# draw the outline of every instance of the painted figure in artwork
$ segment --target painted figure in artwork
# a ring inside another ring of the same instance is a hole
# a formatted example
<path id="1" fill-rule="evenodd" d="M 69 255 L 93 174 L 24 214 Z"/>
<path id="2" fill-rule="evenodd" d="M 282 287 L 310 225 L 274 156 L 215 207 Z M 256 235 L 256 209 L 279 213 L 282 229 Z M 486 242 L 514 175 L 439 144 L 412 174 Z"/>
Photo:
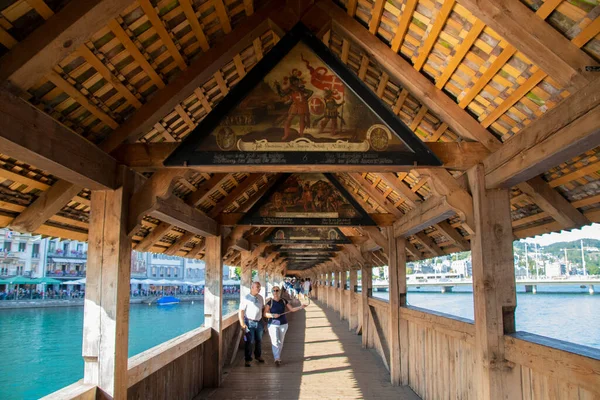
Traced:
<path id="1" fill-rule="evenodd" d="M 306 125 L 310 126 L 310 114 L 308 102 L 313 93 L 313 91 L 305 87 L 305 80 L 301 77 L 302 72 L 297 69 L 293 69 L 289 77 L 284 78 L 283 86 L 277 81 L 274 82 L 277 92 L 279 96 L 288 98 L 291 103 L 284 125 L 284 135 L 281 140 L 286 140 L 290 134 L 290 127 L 295 117 L 299 117 L 299 135 L 303 136 Z"/>
<path id="2" fill-rule="evenodd" d="M 343 106 L 346 103 L 343 101 L 339 103 L 337 102 L 337 98 L 339 98 L 339 94 L 335 91 L 331 89 L 327 88 L 324 92 L 324 96 L 325 108 L 323 116 L 319 117 L 313 122 L 313 126 L 317 126 L 320 121 L 320 128 L 319 133 L 322 133 L 325 128 L 331 121 L 331 132 L 334 136 L 337 133 L 338 119 L 340 119 L 340 125 L 345 125 L 345 122 L 342 116 L 340 115 L 339 108 Z"/>
<path id="3" fill-rule="evenodd" d="M 313 212 L 314 210 L 315 212 L 315 205 L 313 201 L 313 197 L 309 182 L 305 182 L 303 189 L 302 196 L 300 201 L 303 205 L 304 207 L 304 211 L 307 212 L 311 207 Z"/>

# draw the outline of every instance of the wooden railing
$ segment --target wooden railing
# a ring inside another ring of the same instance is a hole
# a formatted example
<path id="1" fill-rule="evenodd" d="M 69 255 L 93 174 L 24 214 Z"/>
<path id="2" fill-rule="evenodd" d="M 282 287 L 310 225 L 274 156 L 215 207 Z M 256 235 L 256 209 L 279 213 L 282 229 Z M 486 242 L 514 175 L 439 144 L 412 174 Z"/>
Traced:
<path id="1" fill-rule="evenodd" d="M 211 336 L 211 329 L 202 327 L 193 330 L 145 351 L 129 359 L 128 374 L 128 398 L 148 399 L 159 398 L 193 398 L 199 394 L 203 387 L 203 362 L 204 344 Z"/>
<path id="2" fill-rule="evenodd" d="M 236 311 L 224 317 L 222 323 L 223 348 L 222 355 L 222 366 L 226 367 L 231 365 L 237 356 L 243 332 L 238 321 L 238 312 Z"/>
<path id="3" fill-rule="evenodd" d="M 505 336 L 506 358 L 518 366 L 522 385 L 523 399 L 537 399 L 541 398 L 590 400 L 600 398 L 600 350 L 524 332 L 518 332 L 514 334 Z"/>
<path id="4" fill-rule="evenodd" d="M 402 368 L 403 379 L 421 399 L 455 398 L 476 399 L 476 375 L 475 328 L 474 321 L 415 307 L 400 307 L 400 336 Z M 523 400 L 536 399 L 571 399 L 588 400 L 600 398 L 600 350 L 561 341 L 524 332 L 504 336 L 508 368 L 516 368 L 517 378 L 515 382 Z M 368 347 L 375 349 L 387 366 L 390 346 L 389 305 L 387 301 L 370 297 L 368 303 L 370 308 L 368 334 Z M 361 294 L 345 290 L 341 298 L 356 302 L 357 315 L 344 317 L 352 329 L 353 318 L 362 328 L 362 305 Z M 317 292 L 317 297 L 324 305 L 329 295 L 330 308 L 336 307 L 332 301 L 336 288 L 322 287 Z M 342 306 L 343 314 L 347 310 Z"/>

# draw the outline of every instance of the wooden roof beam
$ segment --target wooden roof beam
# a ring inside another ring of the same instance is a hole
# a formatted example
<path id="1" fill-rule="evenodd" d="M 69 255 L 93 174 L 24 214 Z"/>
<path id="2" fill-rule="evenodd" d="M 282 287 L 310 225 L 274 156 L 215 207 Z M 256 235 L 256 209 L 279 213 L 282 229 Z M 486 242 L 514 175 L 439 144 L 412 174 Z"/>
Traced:
<path id="1" fill-rule="evenodd" d="M 240 181 L 234 189 L 226 196 L 218 202 L 214 208 L 209 211 L 209 216 L 213 218 L 220 214 L 224 209 L 243 194 L 244 194 L 247 189 L 264 178 L 264 174 L 251 174 L 247 177 L 241 183 Z"/>
<path id="2" fill-rule="evenodd" d="M 409 236 L 421 231 L 426 228 L 449 218 L 457 212 L 455 208 L 451 206 L 447 200 L 446 196 L 440 197 L 431 197 L 394 223 L 394 233 L 395 237 L 404 237 Z"/>
<path id="3" fill-rule="evenodd" d="M 518 50 L 565 88 L 575 87 L 582 88 L 588 84 L 591 79 L 590 73 L 584 72 L 585 66 L 598 65 L 593 59 L 518 0 L 458 0 L 459 3 L 510 43 Z"/>
<path id="4" fill-rule="evenodd" d="M 161 89 L 130 118 L 110 134 L 108 138 L 101 144 L 101 148 L 108 152 L 114 151 L 123 143 L 127 141 L 134 142 L 151 130 L 155 124 L 168 114 L 197 88 L 203 84 L 219 71 L 221 67 L 232 60 L 234 56 L 238 54 L 269 29 L 268 18 L 271 13 L 278 12 L 281 7 L 276 1 L 271 1 L 273 7 L 267 6 L 263 7 L 257 12 L 242 21 L 231 33 L 224 36 L 222 40 L 189 65 L 187 69 L 179 74 L 173 81 Z"/>
<path id="5" fill-rule="evenodd" d="M 0 81 L 5 86 L 7 81 L 15 92 L 28 90 L 57 64 L 82 45 L 101 27 L 107 25 L 109 21 L 118 16 L 121 11 L 131 4 L 131 0 L 78 0 L 67 4 L 63 9 L 49 19 L 39 28 L 35 30 L 3 57 L 0 66 Z"/>
<path id="6" fill-rule="evenodd" d="M 430 169 L 423 172 L 429 176 L 431 190 L 439 196 L 445 196 L 448 202 L 453 208 L 457 210 L 457 214 L 461 215 L 464 227 L 470 234 L 474 234 L 474 217 L 473 200 L 471 195 L 448 171 L 441 169 Z"/>
<path id="7" fill-rule="evenodd" d="M 219 234 L 218 224 L 213 220 L 200 211 L 184 202 L 180 199 L 174 196 L 166 198 L 155 197 L 155 202 L 152 208 L 148 213 L 148 215 L 181 228 L 185 230 L 204 237 L 215 236 Z"/>
<path id="8" fill-rule="evenodd" d="M 458 247 L 463 251 L 470 250 L 470 244 L 468 240 L 464 238 L 461 234 L 446 221 L 442 221 L 434 225 L 436 229 L 437 229 L 442 233 L 449 239 Z"/>
<path id="9" fill-rule="evenodd" d="M 372 197 L 387 211 L 397 217 L 400 217 L 404 214 L 397 208 L 385 197 L 383 193 L 379 192 L 375 186 L 374 186 L 368 181 L 359 173 L 348 173 L 348 176 L 360 186 Z"/>
<path id="10" fill-rule="evenodd" d="M 378 227 L 367 226 L 362 228 L 371 239 L 387 253 L 389 250 L 389 244 L 388 240 Z"/>
<path id="11" fill-rule="evenodd" d="M 417 250 L 415 246 L 407 240 L 405 241 L 406 249 L 407 253 L 411 255 L 415 259 L 421 259 L 422 257 L 422 253 L 418 250 Z"/>
<path id="12" fill-rule="evenodd" d="M 444 251 L 435 243 L 431 237 L 422 232 L 419 232 L 414 235 L 423 245 L 427 251 L 428 251 L 436 257 L 445 255 Z"/>
<path id="13" fill-rule="evenodd" d="M 117 188 L 117 161 L 81 136 L 77 134 L 24 100 L 4 90 L 0 90 L 0 147 L 3 153 L 48 172 L 68 182 L 94 190 L 111 190 Z"/>
<path id="14" fill-rule="evenodd" d="M 163 254 L 170 255 L 175 255 L 181 250 L 182 250 L 185 245 L 196 236 L 194 233 L 190 232 L 186 232 L 180 236 Z"/>
<path id="15" fill-rule="evenodd" d="M 502 148 L 488 156 L 484 161 L 486 173 L 486 188 L 493 188 L 499 187 L 508 188 L 532 178 L 582 153 L 600 145 L 600 80 L 596 79 L 590 84 L 569 96 L 555 107 L 546 113 L 539 119 L 534 121 L 507 141 Z"/>
<path id="16" fill-rule="evenodd" d="M 578 228 L 582 226 L 590 224 L 590 221 L 567 200 L 555 190 L 550 187 L 541 177 L 537 177 L 516 186 L 523 192 L 529 195 L 539 207 L 557 221 L 563 229 L 567 229 Z"/>
<path id="17" fill-rule="evenodd" d="M 130 217 L 128 225 L 128 229 L 131 234 L 139 229 L 142 219 L 155 205 L 157 198 L 163 198 L 171 196 L 174 184 L 174 180 L 179 177 L 184 177 L 191 172 L 190 170 L 176 168 L 172 169 L 165 169 L 157 172 L 144 182 L 140 189 L 136 191 L 130 200 L 130 204 L 129 213 Z"/>
<path id="18" fill-rule="evenodd" d="M 161 222 L 146 236 L 134 247 L 135 250 L 141 252 L 146 252 L 156 243 L 167 233 L 172 229 L 172 225 L 168 223 Z"/>
<path id="19" fill-rule="evenodd" d="M 194 207 L 197 207 L 207 199 L 211 193 L 222 185 L 230 179 L 232 179 L 229 174 L 220 173 L 216 173 L 211 176 L 211 178 L 203 182 L 197 189 L 197 190 L 189 194 L 185 199 L 186 203 Z"/>
<path id="20" fill-rule="evenodd" d="M 316 4 L 322 11 L 332 19 L 332 28 L 361 46 L 363 51 L 373 57 L 388 74 L 398 80 L 398 82 L 434 113 L 440 117 L 455 132 L 460 136 L 481 142 L 487 148 L 493 151 L 500 147 L 501 143 L 498 139 L 461 108 L 449 97 L 406 61 L 398 55 L 384 43 L 332 2 L 323 1 Z"/>
<path id="21" fill-rule="evenodd" d="M 21 233 L 30 232 L 34 232 L 40 228 L 43 224 L 56 214 L 72 199 L 83 189 L 81 187 L 75 186 L 63 180 L 59 180 L 52 186 L 48 190 L 43 192 L 38 198 L 14 219 L 10 226 L 11 229 Z"/>
<path id="22" fill-rule="evenodd" d="M 410 206 L 412 209 L 419 203 L 423 201 L 421 197 L 410 189 L 410 187 L 403 182 L 395 173 L 378 173 L 377 175 L 383 179 L 384 183 L 399 193 Z"/>
<path id="23" fill-rule="evenodd" d="M 202 241 L 202 242 L 195 245 L 185 256 L 187 258 L 195 258 L 199 257 L 204 250 L 205 248 L 205 240 Z"/>

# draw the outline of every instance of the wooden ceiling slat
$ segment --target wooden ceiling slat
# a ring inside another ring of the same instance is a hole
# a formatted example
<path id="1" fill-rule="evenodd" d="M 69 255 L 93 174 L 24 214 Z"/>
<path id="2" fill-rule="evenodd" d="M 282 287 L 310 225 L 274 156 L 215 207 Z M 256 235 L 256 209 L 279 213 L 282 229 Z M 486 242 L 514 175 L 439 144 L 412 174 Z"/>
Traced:
<path id="1" fill-rule="evenodd" d="M 108 23 L 108 26 L 128 52 L 140 66 L 148 76 L 153 83 L 159 88 L 164 88 L 165 83 L 141 52 L 121 25 L 115 18 Z"/>
<path id="2" fill-rule="evenodd" d="M 477 19 L 464 39 L 456 49 L 454 54 L 441 74 L 436 81 L 436 88 L 442 89 L 455 72 L 459 65 L 463 60 L 465 56 L 482 32 L 486 25 L 481 21 Z"/>
<path id="3" fill-rule="evenodd" d="M 27 90 L 47 74 L 52 68 L 78 48 L 100 27 L 105 26 L 111 19 L 116 18 L 124 8 L 131 4 L 131 0 L 105 0 L 100 2 L 91 0 L 80 0 L 67 3 L 63 9 L 22 41 L 22 45 L 15 48 L 3 57 L 3 61 L 0 65 L 0 83 L 7 80 L 23 90 Z"/>
<path id="4" fill-rule="evenodd" d="M 141 103 L 135 95 L 119 81 L 107 67 L 96 56 L 86 45 L 82 45 L 75 53 L 75 55 L 80 55 L 107 81 L 130 103 L 136 108 L 141 108 Z"/>
<path id="5" fill-rule="evenodd" d="M 184 12 L 190 26 L 203 51 L 207 51 L 209 48 L 209 43 L 193 8 L 191 0 L 180 0 L 179 2 Z"/>
<path id="6" fill-rule="evenodd" d="M 426 77 L 422 75 L 377 38 L 369 33 L 364 27 L 341 11 L 334 3 L 322 2 L 317 5 L 332 18 L 334 23 L 334 29 L 342 32 L 344 36 L 350 38 L 368 50 L 368 54 L 372 54 L 377 62 L 406 88 L 442 119 L 457 133 L 466 138 L 478 140 L 491 150 L 495 150 L 500 146 L 500 142 L 489 132 L 465 112 L 457 107 L 456 103 L 432 84 Z"/>
<path id="7" fill-rule="evenodd" d="M 173 41 L 169 33 L 164 26 L 163 22 L 150 2 L 150 0 L 138 0 L 141 7 L 156 32 L 159 36 L 162 42 L 166 47 L 178 66 L 183 71 L 187 69 L 187 65 L 179 50 Z"/>
<path id="8" fill-rule="evenodd" d="M 412 19 L 413 14 L 419 0 L 407 0 L 404 5 L 404 8 L 401 13 L 400 20 L 393 39 L 391 43 L 391 49 L 396 53 L 398 53 L 404 40 L 406 34 L 408 30 L 409 25 Z"/>
<path id="9" fill-rule="evenodd" d="M 47 76 L 48 80 L 76 101 L 83 107 L 93 114 L 104 123 L 115 130 L 119 125 L 114 119 L 98 107 L 90 102 L 86 96 L 74 87 L 67 81 L 54 71 L 50 71 Z"/>
<path id="10" fill-rule="evenodd" d="M 417 71 L 421 70 L 427 59 L 434 45 L 437 40 L 442 29 L 451 13 L 455 3 L 455 0 L 445 0 L 442 5 L 439 11 L 436 15 L 426 40 L 418 50 L 418 57 L 413 57 L 414 67 Z"/>
<path id="11" fill-rule="evenodd" d="M 578 88 L 584 87 L 591 78 L 584 71 L 585 66 L 598 65 L 593 59 L 563 36 L 518 0 L 459 0 L 459 3 L 484 22 L 517 49 L 560 84 L 566 88 L 573 85 Z"/>
<path id="12" fill-rule="evenodd" d="M 142 137 L 162 118 L 169 113 L 199 87 L 207 82 L 221 66 L 229 61 L 252 43 L 256 36 L 261 34 L 268 30 L 268 23 L 267 18 L 270 13 L 278 11 L 278 6 L 270 10 L 262 9 L 240 23 L 232 34 L 226 36 L 217 44 L 208 50 L 204 55 L 193 62 L 188 69 L 180 74 L 162 90 L 146 103 L 135 113 L 118 129 L 112 132 L 109 136 L 100 146 L 107 152 L 111 152 L 118 148 L 125 141 L 135 141 Z"/>

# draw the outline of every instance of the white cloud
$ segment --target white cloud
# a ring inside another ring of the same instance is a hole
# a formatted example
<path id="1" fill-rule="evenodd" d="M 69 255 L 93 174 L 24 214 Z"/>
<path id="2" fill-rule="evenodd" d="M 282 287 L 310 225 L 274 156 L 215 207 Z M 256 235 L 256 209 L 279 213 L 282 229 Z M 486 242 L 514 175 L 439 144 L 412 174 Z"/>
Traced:
<path id="1" fill-rule="evenodd" d="M 539 245 L 544 246 L 559 242 L 568 242 L 583 239 L 600 239 L 600 224 L 594 224 L 578 229 L 570 231 L 563 231 L 559 233 L 553 233 L 541 235 L 532 238 L 524 239 L 528 243 L 536 243 Z"/>

